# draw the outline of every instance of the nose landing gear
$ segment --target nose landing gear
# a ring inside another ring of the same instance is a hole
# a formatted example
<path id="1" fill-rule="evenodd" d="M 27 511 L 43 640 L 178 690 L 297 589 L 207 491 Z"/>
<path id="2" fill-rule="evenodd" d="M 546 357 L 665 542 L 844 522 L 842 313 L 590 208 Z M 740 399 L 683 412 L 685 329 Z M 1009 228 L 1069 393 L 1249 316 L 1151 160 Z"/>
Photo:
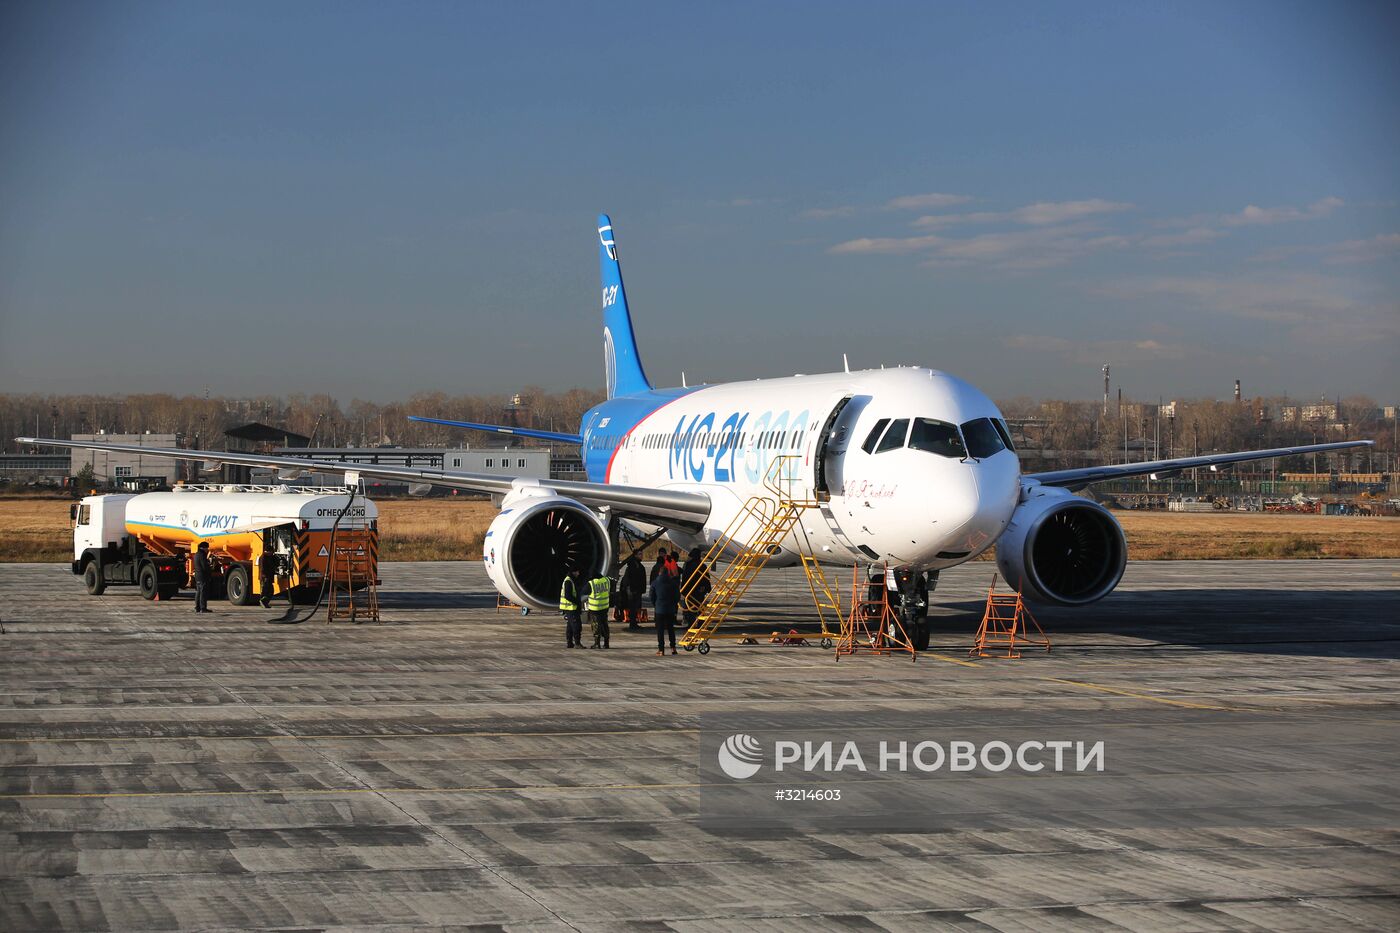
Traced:
<path id="1" fill-rule="evenodd" d="M 936 587 L 939 571 L 933 571 L 927 574 L 900 570 L 896 575 L 899 591 L 899 608 L 901 621 L 915 649 L 920 652 L 927 651 L 930 640 L 930 630 L 928 621 L 929 595 Z"/>

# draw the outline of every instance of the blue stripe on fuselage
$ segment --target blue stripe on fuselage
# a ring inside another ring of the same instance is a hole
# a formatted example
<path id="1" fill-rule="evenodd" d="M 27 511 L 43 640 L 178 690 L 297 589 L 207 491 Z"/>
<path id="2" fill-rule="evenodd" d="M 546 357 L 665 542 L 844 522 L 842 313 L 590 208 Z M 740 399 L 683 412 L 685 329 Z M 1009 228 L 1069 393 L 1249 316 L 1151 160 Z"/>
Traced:
<path id="1" fill-rule="evenodd" d="M 606 483 L 609 468 L 615 451 L 630 432 L 648 416 L 671 402 L 698 391 L 701 387 L 677 387 L 612 398 L 589 410 L 582 419 L 580 433 L 583 438 L 582 452 L 585 471 L 589 482 Z"/>

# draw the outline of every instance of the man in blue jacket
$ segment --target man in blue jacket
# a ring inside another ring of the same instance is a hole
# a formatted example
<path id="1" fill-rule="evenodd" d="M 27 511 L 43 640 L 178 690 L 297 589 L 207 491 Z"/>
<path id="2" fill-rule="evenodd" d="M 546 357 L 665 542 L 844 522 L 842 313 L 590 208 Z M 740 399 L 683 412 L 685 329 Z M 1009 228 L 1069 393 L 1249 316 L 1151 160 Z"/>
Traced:
<path id="1" fill-rule="evenodd" d="M 679 573 L 663 568 L 652 581 L 649 593 L 654 609 L 653 615 L 655 623 L 658 642 L 657 656 L 664 655 L 668 635 L 671 655 L 677 654 L 675 628 L 677 610 L 680 596 Z"/>

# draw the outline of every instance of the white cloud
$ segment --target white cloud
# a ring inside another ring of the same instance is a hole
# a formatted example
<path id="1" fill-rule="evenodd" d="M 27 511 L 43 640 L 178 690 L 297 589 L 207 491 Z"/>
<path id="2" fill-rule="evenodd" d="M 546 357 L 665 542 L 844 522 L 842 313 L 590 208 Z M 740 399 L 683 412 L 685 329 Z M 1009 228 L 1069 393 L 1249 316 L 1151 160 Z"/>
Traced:
<path id="1" fill-rule="evenodd" d="M 935 245 L 934 259 L 990 262 L 1009 268 L 1029 269 L 1059 265 L 1073 258 L 1105 249 L 1118 248 L 1127 244 L 1125 239 L 1113 236 L 1086 236 L 1082 230 L 1072 227 L 1052 227 L 1034 230 L 984 234 L 965 239 L 945 239 Z"/>
<path id="2" fill-rule="evenodd" d="M 924 265 L 937 266 L 983 263 L 1011 269 L 1042 268 L 1061 264 L 1075 257 L 1102 250 L 1129 246 L 1128 238 L 1110 235 L 1092 235 L 1092 230 L 1080 225 L 1062 226 L 992 233 L 963 238 L 952 238 L 935 235 L 885 238 L 858 238 L 835 245 L 827 251 L 833 254 L 875 254 L 898 255 L 924 254 Z"/>
<path id="3" fill-rule="evenodd" d="M 1059 336 L 1017 334 L 1001 339 L 1002 346 L 1008 349 L 1060 355 L 1076 363 L 1093 365 L 1109 357 L 1117 363 L 1143 362 L 1154 360 L 1177 360 L 1201 352 L 1196 348 L 1177 343 L 1164 343 L 1152 338 L 1120 340 L 1074 340 Z"/>
<path id="4" fill-rule="evenodd" d="M 1400 233 L 1378 235 L 1369 239 L 1350 240 L 1323 248 L 1328 264 L 1355 264 L 1376 261 L 1400 252 Z"/>
<path id="5" fill-rule="evenodd" d="M 1271 248 L 1250 257 L 1250 261 L 1256 263 L 1275 263 L 1288 261 L 1306 255 L 1321 257 L 1324 262 L 1330 265 L 1342 265 L 1368 263 L 1385 259 L 1400 252 L 1400 233 L 1378 234 L 1368 239 L 1355 239 L 1337 243 L 1316 245 L 1294 245 Z"/>
<path id="6" fill-rule="evenodd" d="M 1299 208 L 1290 206 L 1267 208 L 1249 205 L 1237 213 L 1221 217 L 1220 222 L 1228 226 L 1268 225 L 1320 218 L 1329 215 L 1345 203 L 1340 199 L 1335 197 L 1327 197 L 1314 202 L 1304 208 Z"/>
<path id="7" fill-rule="evenodd" d="M 1293 272 L 1265 277 L 1185 276 L 1136 279 L 1112 283 L 1095 290 L 1108 296 L 1128 300 L 1156 297 L 1165 297 L 1197 309 L 1245 318 L 1284 323 L 1308 323 L 1320 332 L 1333 325 L 1338 316 L 1352 314 L 1363 307 L 1352 295 L 1354 283 L 1347 279 L 1302 272 Z"/>
<path id="8" fill-rule="evenodd" d="M 896 197 L 885 202 L 882 206 L 884 210 L 935 210 L 965 203 L 972 200 L 971 196 L 945 193 L 926 193 Z M 853 205 L 839 205 L 826 208 L 812 208 L 801 212 L 800 218 L 810 220 L 820 220 L 849 217 L 872 208 Z"/>
<path id="9" fill-rule="evenodd" d="M 1090 199 L 1077 201 L 1053 202 L 1037 202 L 1010 211 L 992 212 L 976 212 L 960 214 L 938 214 L 922 216 L 912 221 L 911 226 L 924 229 L 940 228 L 963 224 L 1009 223 L 1030 226 L 1043 226 L 1062 223 L 1129 209 L 1134 205 L 1123 202 L 1115 202 L 1102 199 Z"/>
<path id="10" fill-rule="evenodd" d="M 851 216 L 857 212 L 857 207 L 848 205 L 829 208 L 814 208 L 803 211 L 800 215 L 801 219 L 818 220 Z"/>
<path id="11" fill-rule="evenodd" d="M 1074 341 L 1057 336 L 1018 334 L 1003 338 L 1001 342 L 1004 347 L 1011 349 L 1055 352 L 1073 349 L 1075 345 Z"/>
<path id="12" fill-rule="evenodd" d="M 944 240 L 936 236 L 885 238 L 858 238 L 834 245 L 827 250 L 830 254 L 888 254 L 903 255 L 918 252 L 933 247 Z"/>
<path id="13" fill-rule="evenodd" d="M 1040 202 L 1020 208 L 1013 212 L 1013 217 L 1017 222 L 1032 225 L 1042 225 L 1055 224 L 1101 214 L 1117 212 L 1129 209 L 1134 205 L 1123 202 L 1115 202 L 1097 198 L 1088 200 L 1057 202 Z"/>
<path id="14" fill-rule="evenodd" d="M 942 228 L 970 224 L 996 223 L 1010 218 L 1011 212 L 971 212 L 973 213 L 924 215 L 914 219 L 910 224 L 913 228 L 926 229 Z"/>
<path id="15" fill-rule="evenodd" d="M 1325 218 L 1345 205 L 1339 197 L 1325 197 L 1304 206 L 1260 207 L 1252 204 L 1235 213 L 1205 214 L 1137 224 L 1136 230 L 1116 224 L 1109 233 L 1106 217 L 1133 209 L 1133 203 L 1097 198 L 1063 201 L 1038 201 L 1009 210 L 924 214 L 910 221 L 914 236 L 864 237 L 848 240 L 829 248 L 829 253 L 915 255 L 924 266 L 989 264 L 1005 268 L 1030 269 L 1058 265 L 1097 251 L 1135 247 L 1153 251 L 1158 259 L 1232 236 L 1239 229 Z M 1281 259 L 1289 255 L 1310 254 L 1329 264 L 1368 263 L 1400 251 L 1400 234 L 1390 234 L 1323 247 L 1294 246 L 1256 260 Z M 926 194 L 893 199 L 886 207 L 944 206 L 966 198 L 959 195 Z M 808 216 L 849 216 L 855 208 L 836 208 L 808 212 Z M 1000 227 L 993 233 L 952 235 L 959 227 Z"/>
<path id="16" fill-rule="evenodd" d="M 1208 226 L 1195 226 L 1180 233 L 1170 234 L 1156 234 L 1144 237 L 1139 241 L 1142 245 L 1152 248 L 1175 247 L 1199 245 L 1226 236 L 1224 232 Z"/>
<path id="17" fill-rule="evenodd" d="M 949 207 L 968 202 L 972 200 L 971 196 L 943 193 L 927 193 L 923 194 L 909 195 L 893 198 L 886 202 L 885 208 L 891 210 L 933 210 Z"/>

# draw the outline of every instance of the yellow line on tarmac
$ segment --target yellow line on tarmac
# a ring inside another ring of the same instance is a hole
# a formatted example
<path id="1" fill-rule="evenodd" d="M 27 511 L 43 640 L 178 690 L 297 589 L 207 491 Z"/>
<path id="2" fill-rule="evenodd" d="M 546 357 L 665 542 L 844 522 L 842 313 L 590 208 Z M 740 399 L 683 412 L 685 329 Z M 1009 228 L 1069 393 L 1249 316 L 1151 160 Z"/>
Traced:
<path id="1" fill-rule="evenodd" d="M 1174 706 L 1190 708 L 1223 711 L 1251 711 L 1240 708 L 1203 704 L 1151 695 L 1092 683 L 1056 678 L 1045 678 L 1047 681 L 1115 694 Z"/>
<path id="2" fill-rule="evenodd" d="M 331 788 L 311 789 L 307 788 L 247 790 L 140 791 L 126 792 L 0 794 L 0 799 L 87 799 L 192 797 L 215 796 L 311 796 L 363 794 L 426 794 L 493 793 L 521 791 L 625 790 L 686 789 L 704 786 L 698 783 L 656 783 L 650 784 L 529 785 L 507 786 L 474 786 L 439 788 Z"/>
<path id="3" fill-rule="evenodd" d="M 318 735 L 314 734 L 219 735 L 140 736 L 131 735 L 96 737 L 90 736 L 64 737 L 0 738 L 0 744 L 77 743 L 113 742 L 202 741 L 341 741 L 371 739 L 489 738 L 496 737 L 577 737 L 626 736 L 657 734 L 698 734 L 700 730 L 693 728 L 674 729 L 622 730 L 541 732 L 421 732 L 399 733 L 333 734 Z"/>
<path id="4" fill-rule="evenodd" d="M 929 652 L 924 652 L 923 655 L 942 661 L 975 668 L 981 666 L 976 662 L 957 658 L 941 654 Z"/>

